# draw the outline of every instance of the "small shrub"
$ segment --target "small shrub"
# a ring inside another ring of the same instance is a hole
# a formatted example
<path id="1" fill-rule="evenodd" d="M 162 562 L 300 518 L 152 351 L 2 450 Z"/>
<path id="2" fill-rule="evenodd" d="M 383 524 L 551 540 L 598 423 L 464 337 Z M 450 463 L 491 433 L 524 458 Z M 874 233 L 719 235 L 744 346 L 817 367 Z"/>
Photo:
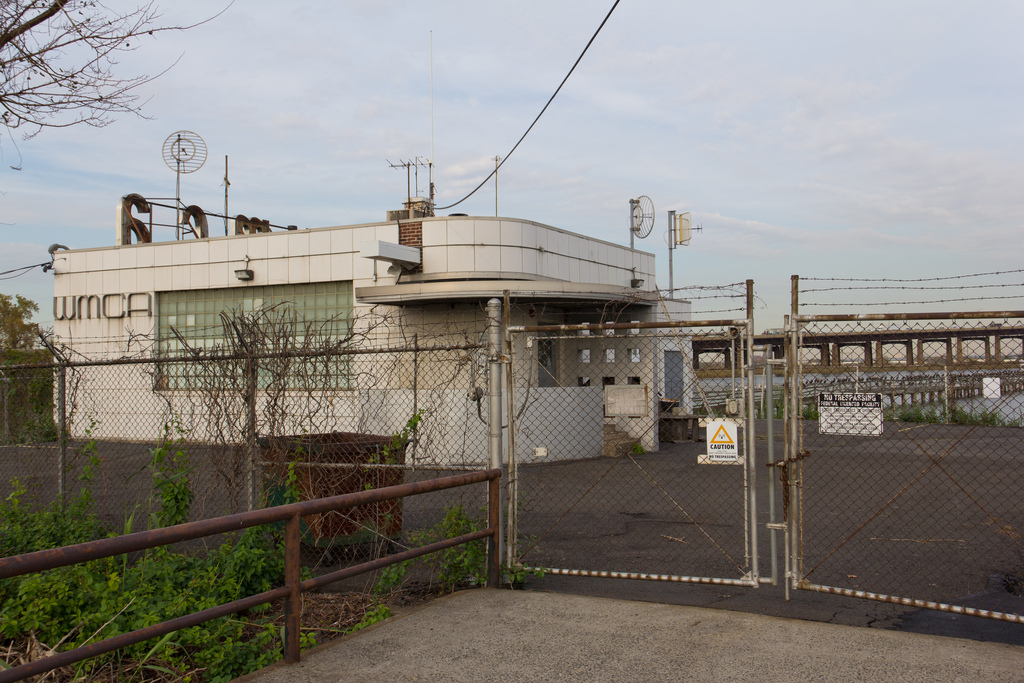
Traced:
<path id="1" fill-rule="evenodd" d="M 385 604 L 378 604 L 377 606 L 367 611 L 361 620 L 346 632 L 351 633 L 357 632 L 373 624 L 383 621 L 392 616 L 390 609 Z"/>
<path id="2" fill-rule="evenodd" d="M 442 593 L 449 593 L 464 585 L 483 585 L 487 578 L 487 554 L 485 541 L 479 540 L 453 547 L 419 558 L 392 565 L 382 570 L 374 587 L 375 592 L 385 594 L 401 586 L 414 563 L 419 563 L 430 568 L 432 577 L 436 580 Z M 446 506 L 444 518 L 431 528 L 410 534 L 409 546 L 416 547 L 459 536 L 486 528 L 486 521 L 466 515 L 463 505 Z"/>

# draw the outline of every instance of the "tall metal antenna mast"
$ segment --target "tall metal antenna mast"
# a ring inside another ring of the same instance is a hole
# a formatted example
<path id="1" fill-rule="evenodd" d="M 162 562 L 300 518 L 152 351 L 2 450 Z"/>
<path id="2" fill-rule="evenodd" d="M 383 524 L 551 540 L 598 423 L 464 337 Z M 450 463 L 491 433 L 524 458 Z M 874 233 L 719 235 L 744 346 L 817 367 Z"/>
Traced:
<path id="1" fill-rule="evenodd" d="M 228 176 L 228 155 L 225 155 L 225 169 L 224 184 L 225 188 L 224 205 L 224 223 L 225 235 L 228 236 L 228 214 L 229 216 L 228 201 L 230 183 Z"/>
<path id="2" fill-rule="evenodd" d="M 429 163 L 429 199 L 432 207 L 434 202 L 434 180 L 433 176 L 434 158 L 434 117 L 433 96 L 434 92 L 433 83 L 433 53 L 432 30 L 430 32 L 430 118 L 431 140 L 431 151 Z"/>

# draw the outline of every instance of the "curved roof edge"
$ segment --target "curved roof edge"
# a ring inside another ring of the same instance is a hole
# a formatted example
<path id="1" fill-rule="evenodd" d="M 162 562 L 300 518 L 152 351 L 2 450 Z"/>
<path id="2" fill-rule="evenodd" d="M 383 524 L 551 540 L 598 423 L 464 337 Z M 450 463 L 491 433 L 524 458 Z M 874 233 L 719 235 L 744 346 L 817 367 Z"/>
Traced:
<path id="1" fill-rule="evenodd" d="M 363 303 L 402 305 L 477 300 L 503 296 L 505 290 L 518 299 L 532 299 L 553 301 L 622 302 L 634 302 L 638 304 L 653 305 L 657 303 L 657 292 L 639 290 L 619 286 L 551 281 L 494 280 L 473 280 L 467 281 L 419 282 L 355 288 L 356 301 Z"/>

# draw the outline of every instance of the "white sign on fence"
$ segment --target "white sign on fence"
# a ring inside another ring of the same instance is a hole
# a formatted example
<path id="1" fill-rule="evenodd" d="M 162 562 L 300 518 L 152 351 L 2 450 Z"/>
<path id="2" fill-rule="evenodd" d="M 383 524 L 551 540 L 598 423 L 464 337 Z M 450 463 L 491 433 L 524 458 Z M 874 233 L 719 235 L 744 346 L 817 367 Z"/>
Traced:
<path id="1" fill-rule="evenodd" d="M 987 377 L 983 379 L 983 397 L 987 399 L 997 399 L 1001 398 L 1001 378 L 997 377 Z"/>
<path id="2" fill-rule="evenodd" d="M 605 396 L 606 416 L 644 416 L 650 414 L 649 390 L 647 385 L 605 385 Z"/>
<path id="3" fill-rule="evenodd" d="M 882 399 L 879 393 L 819 393 L 818 398 L 819 422 L 819 434 L 877 436 L 882 434 Z"/>
<path id="4" fill-rule="evenodd" d="M 731 419 L 711 419 L 706 422 L 706 433 L 707 453 L 698 457 L 698 464 L 741 464 L 738 446 L 738 422 Z"/>

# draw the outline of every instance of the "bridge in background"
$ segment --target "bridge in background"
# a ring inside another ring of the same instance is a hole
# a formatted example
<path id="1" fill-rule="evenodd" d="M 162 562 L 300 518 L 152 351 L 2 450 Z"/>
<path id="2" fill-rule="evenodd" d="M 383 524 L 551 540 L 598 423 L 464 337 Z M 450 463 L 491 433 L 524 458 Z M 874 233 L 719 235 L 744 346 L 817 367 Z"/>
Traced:
<path id="1" fill-rule="evenodd" d="M 1024 326 L 992 325 L 986 327 L 835 331 L 801 332 L 803 350 L 817 350 L 818 358 L 801 358 L 803 362 L 824 367 L 836 367 L 853 364 L 868 368 L 895 367 L 908 368 L 941 365 L 984 365 L 988 367 L 1017 367 L 1024 358 Z M 693 369 L 730 368 L 734 353 L 745 353 L 743 345 L 727 335 L 715 335 L 692 339 Z M 755 335 L 754 347 L 771 347 L 771 358 L 785 358 L 787 351 L 787 335 L 778 333 Z"/>

